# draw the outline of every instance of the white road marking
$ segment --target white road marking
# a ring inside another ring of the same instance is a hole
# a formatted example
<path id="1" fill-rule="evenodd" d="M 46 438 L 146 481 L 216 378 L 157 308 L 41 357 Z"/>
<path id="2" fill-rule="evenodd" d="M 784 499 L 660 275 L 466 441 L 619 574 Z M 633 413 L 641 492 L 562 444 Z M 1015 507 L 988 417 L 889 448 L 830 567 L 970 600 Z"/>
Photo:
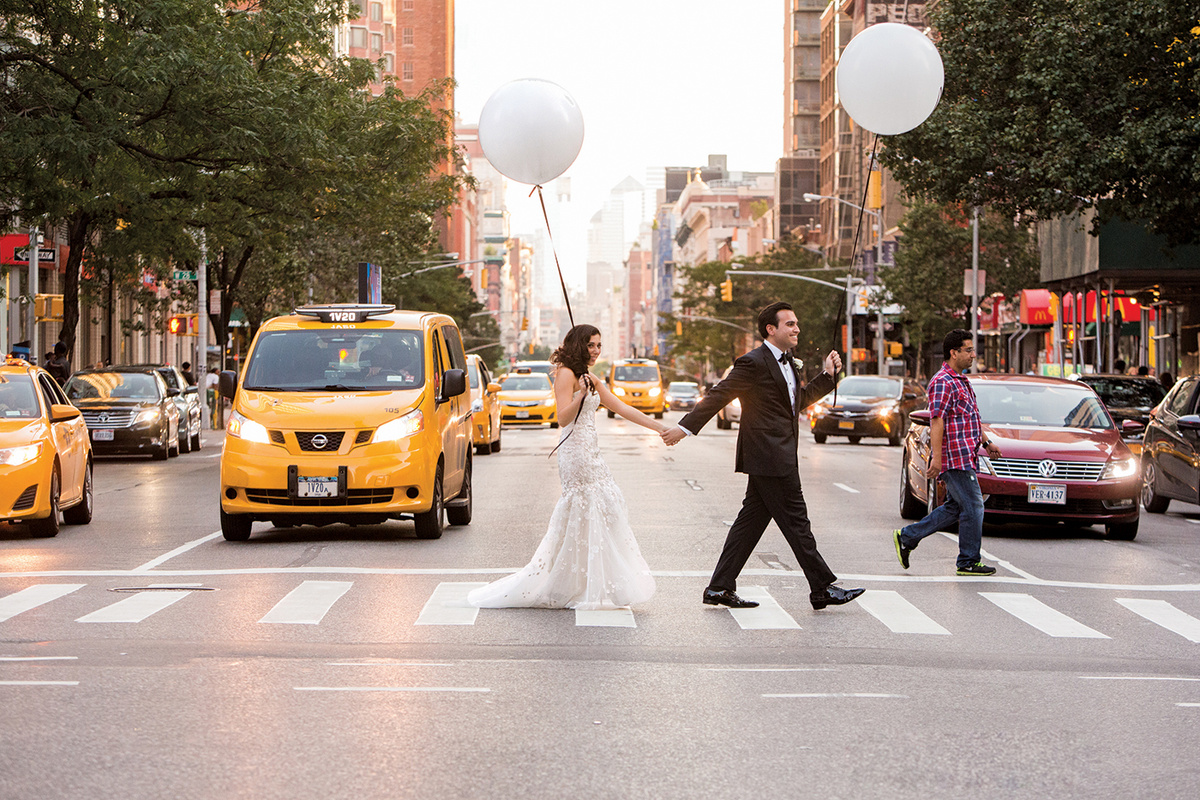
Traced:
<path id="1" fill-rule="evenodd" d="M 45 661 L 68 660 L 78 660 L 78 657 L 74 656 L 31 657 L 16 657 L 0 656 L 0 662 L 34 662 Z"/>
<path id="2" fill-rule="evenodd" d="M 761 697 L 766 698 L 899 698 L 903 699 L 909 697 L 905 695 L 891 694 L 881 693 L 777 693 L 773 694 L 762 694 Z"/>
<path id="3" fill-rule="evenodd" d="M 860 493 L 859 490 L 853 488 L 841 483 L 833 483 L 834 486 L 843 490 L 847 492 L 856 494 Z"/>
<path id="4" fill-rule="evenodd" d="M 328 611 L 352 586 L 354 582 L 324 581 L 304 581 L 276 604 L 259 622 L 270 624 L 319 624 Z"/>
<path id="5" fill-rule="evenodd" d="M 168 560 L 184 553 L 204 543 L 223 536 L 220 530 L 199 539 L 194 540 L 172 550 L 132 570 L 133 573 L 145 572 L 155 568 Z"/>
<path id="6" fill-rule="evenodd" d="M 1176 707 L 1200 708 L 1200 703 L 1176 703 Z"/>
<path id="7" fill-rule="evenodd" d="M 43 584 L 28 587 L 13 594 L 0 598 L 0 623 L 17 615 L 47 603 L 83 588 L 87 584 Z"/>
<path id="8" fill-rule="evenodd" d="M 81 623 L 137 623 L 185 598 L 193 592 L 187 591 L 176 592 L 140 592 L 75 620 Z"/>
<path id="9" fill-rule="evenodd" d="M 877 590 L 873 589 L 858 597 L 858 604 L 895 633 L 909 633 L 939 635 L 950 635 L 950 632 L 930 618 L 897 592 L 889 590 Z"/>
<path id="10" fill-rule="evenodd" d="M 0 680 L 0 686 L 75 686 L 79 685 L 79 681 L 18 681 Z"/>
<path id="11" fill-rule="evenodd" d="M 757 586 L 747 586 L 739 590 L 739 594 L 743 599 L 759 601 L 760 605 L 756 608 L 728 609 L 742 629 L 750 630 L 773 629 L 801 629 L 801 627 L 778 603 L 769 593 L 765 587 Z"/>
<path id="12" fill-rule="evenodd" d="M 379 660 L 377 661 L 345 662 L 326 662 L 330 666 L 391 666 L 414 667 L 451 667 L 457 665 L 452 663 L 418 662 L 387 660 Z"/>
<path id="13" fill-rule="evenodd" d="M 440 692 L 463 693 L 484 693 L 491 692 L 490 688 L 465 687 L 294 687 L 294 691 L 333 692 Z"/>
<path id="14" fill-rule="evenodd" d="M 981 549 L 980 554 L 982 558 L 995 563 L 997 565 L 1029 581 L 1041 583 L 1048 583 L 1042 581 L 1034 575 L 1017 567 L 1010 562 L 1002 559 L 990 553 L 985 550 Z M 956 543 L 957 545 L 958 539 L 956 534 L 943 531 L 938 531 L 940 535 Z M 984 576 L 984 578 L 971 578 L 967 580 L 978 580 L 982 579 L 990 581 L 997 581 L 1003 579 L 992 576 Z M 956 576 L 961 580 L 963 576 Z"/>
<path id="15" fill-rule="evenodd" d="M 1194 677 L 1172 677 L 1150 676 L 1080 676 L 1080 679 L 1087 680 L 1109 680 L 1132 681 L 1171 681 L 1194 682 L 1200 682 L 1200 678 Z"/>
<path id="16" fill-rule="evenodd" d="M 735 668 L 702 668 L 703 671 L 726 672 L 801 672 L 824 671 L 834 671 L 833 668 L 788 667 L 774 668 L 745 668 L 737 667 Z"/>
<path id="17" fill-rule="evenodd" d="M 1145 599 L 1116 598 L 1116 602 L 1148 620 L 1193 642 L 1200 642 L 1200 620 L 1187 614 L 1166 601 Z"/>
<path id="18" fill-rule="evenodd" d="M 1109 637 L 1048 606 L 1028 594 L 979 592 L 980 595 L 1008 613 L 1035 628 L 1053 637 L 1060 638 L 1085 638 L 1108 639 Z"/>
<path id="19" fill-rule="evenodd" d="M 423 608 L 415 623 L 417 625 L 475 625 L 479 609 L 468 604 L 466 599 L 468 593 L 473 589 L 487 584 L 482 583 L 444 582 L 438 585 Z"/>
<path id="20" fill-rule="evenodd" d="M 616 609 L 582 610 L 575 610 L 575 626 L 581 626 L 637 628 L 632 610 L 628 608 L 618 608 Z"/>

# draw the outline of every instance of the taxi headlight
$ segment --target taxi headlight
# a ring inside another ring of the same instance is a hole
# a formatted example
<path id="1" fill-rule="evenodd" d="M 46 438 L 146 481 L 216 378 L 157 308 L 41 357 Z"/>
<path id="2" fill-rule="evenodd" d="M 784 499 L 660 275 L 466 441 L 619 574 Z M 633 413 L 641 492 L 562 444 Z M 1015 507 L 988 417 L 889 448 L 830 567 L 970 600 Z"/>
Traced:
<path id="1" fill-rule="evenodd" d="M 0 465 L 13 466 L 19 466 L 27 463 L 35 459 L 41 454 L 42 444 L 41 442 L 33 444 L 11 448 L 0 449 Z"/>
<path id="2" fill-rule="evenodd" d="M 1136 457 L 1130 457 L 1125 459 L 1111 460 L 1106 464 L 1100 479 L 1119 478 L 1128 477 L 1138 472 L 1139 462 Z"/>
<path id="3" fill-rule="evenodd" d="M 541 405 L 546 406 L 552 406 L 556 405 L 556 399 L 552 396 L 542 399 L 540 402 Z"/>
<path id="4" fill-rule="evenodd" d="M 267 429 L 261 424 L 247 418 L 235 410 L 231 415 L 226 428 L 227 435 L 250 442 L 269 444 L 270 440 Z"/>
<path id="5" fill-rule="evenodd" d="M 624 388 L 618 387 L 613 387 L 612 393 L 616 396 L 625 396 L 626 392 Z"/>
<path id="6" fill-rule="evenodd" d="M 659 396 L 662 392 L 661 387 L 651 387 L 648 393 L 650 397 L 655 397 Z"/>
<path id="7" fill-rule="evenodd" d="M 153 409 L 147 409 L 140 412 L 135 419 L 135 425 L 150 423 L 158 419 L 160 415 L 160 411 L 155 408 Z"/>
<path id="8" fill-rule="evenodd" d="M 396 441 L 416 434 L 423 430 L 423 415 L 420 410 L 416 409 L 403 416 L 382 425 L 375 431 L 373 442 Z"/>

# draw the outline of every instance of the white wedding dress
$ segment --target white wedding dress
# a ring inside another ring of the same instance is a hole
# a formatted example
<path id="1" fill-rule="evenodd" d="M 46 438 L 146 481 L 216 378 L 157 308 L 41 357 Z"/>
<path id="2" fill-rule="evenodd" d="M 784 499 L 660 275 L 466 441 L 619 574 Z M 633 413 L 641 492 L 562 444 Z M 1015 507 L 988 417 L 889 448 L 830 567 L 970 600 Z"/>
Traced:
<path id="1" fill-rule="evenodd" d="M 600 453 L 594 417 L 600 401 L 596 393 L 588 393 L 576 421 L 563 429 L 557 454 L 562 493 L 550 519 L 548 530 L 529 563 L 518 572 L 471 591 L 467 598 L 469 605 L 485 608 L 533 607 L 590 610 L 619 608 L 647 600 L 655 592 L 655 582 L 631 531 L 624 499 Z"/>

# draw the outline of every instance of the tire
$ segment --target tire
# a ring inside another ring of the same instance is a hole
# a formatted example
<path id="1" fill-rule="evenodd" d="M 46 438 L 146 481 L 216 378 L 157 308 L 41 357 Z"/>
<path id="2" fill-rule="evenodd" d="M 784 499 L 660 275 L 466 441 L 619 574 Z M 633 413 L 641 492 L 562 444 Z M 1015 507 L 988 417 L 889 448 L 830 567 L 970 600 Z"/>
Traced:
<path id="1" fill-rule="evenodd" d="M 446 517 L 449 524 L 456 526 L 463 526 L 471 524 L 473 499 L 472 484 L 472 462 L 468 461 L 462 489 L 457 499 L 466 499 L 466 504 L 462 506 L 446 506 Z"/>
<path id="2" fill-rule="evenodd" d="M 857 445 L 861 441 L 861 437 L 857 436 L 849 436 L 848 438 L 850 445 Z"/>
<path id="3" fill-rule="evenodd" d="M 197 433 L 190 437 L 190 444 L 192 452 L 199 452 L 201 449 L 201 434 L 198 429 Z"/>
<path id="4" fill-rule="evenodd" d="M 888 438 L 888 445 L 892 447 L 896 447 L 900 446 L 901 442 L 901 436 L 898 434 Z"/>
<path id="5" fill-rule="evenodd" d="M 91 522 L 93 514 L 93 465 L 89 462 L 85 467 L 85 471 L 82 500 L 77 504 L 63 512 L 63 519 L 67 524 L 76 525 L 85 525 Z"/>
<path id="6" fill-rule="evenodd" d="M 437 539 L 441 537 L 443 531 L 444 521 L 443 474 L 441 466 L 439 466 L 436 473 L 433 489 L 433 498 L 430 511 L 414 514 L 415 531 L 417 539 Z"/>
<path id="7" fill-rule="evenodd" d="M 492 452 L 490 444 L 485 443 L 474 446 L 475 451 L 476 455 L 488 455 Z"/>
<path id="8" fill-rule="evenodd" d="M 60 510 L 59 506 L 60 488 L 60 478 L 56 467 L 50 482 L 50 502 L 51 508 L 50 513 L 46 518 L 31 520 L 29 526 L 32 535 L 39 538 L 51 538 L 58 535 L 60 528 Z"/>
<path id="9" fill-rule="evenodd" d="M 655 419 L 661 420 L 664 416 L 664 412 L 659 412 L 654 414 Z"/>
<path id="10" fill-rule="evenodd" d="M 1111 524 L 1106 526 L 1106 537 L 1110 539 L 1122 541 L 1132 541 L 1136 537 L 1140 521 L 1136 520 L 1130 523 Z"/>
<path id="11" fill-rule="evenodd" d="M 1145 461 L 1142 472 L 1143 478 L 1143 484 L 1141 492 L 1141 502 L 1147 512 L 1159 514 L 1164 513 L 1169 505 L 1171 499 L 1156 493 L 1156 466 L 1152 457 Z"/>
<path id="12" fill-rule="evenodd" d="M 549 427 L 552 429 L 556 429 L 559 428 L 559 423 L 556 421 L 549 423 Z"/>
<path id="13" fill-rule="evenodd" d="M 164 441 L 161 447 L 155 450 L 152 455 L 152 459 L 158 461 L 164 461 L 168 459 L 170 455 L 170 446 L 164 436 Z"/>
<path id="14" fill-rule="evenodd" d="M 922 519 L 925 515 L 926 507 L 911 493 L 908 479 L 909 465 L 908 459 L 904 458 L 901 474 L 900 501 L 899 506 L 900 516 L 904 519 L 913 521 Z"/>
<path id="15" fill-rule="evenodd" d="M 178 441 L 177 450 L 177 454 L 185 454 L 191 452 L 191 445 L 190 438 L 184 430 L 183 434 Z"/>
<path id="16" fill-rule="evenodd" d="M 221 509 L 220 514 L 221 531 L 225 540 L 240 542 L 246 541 L 250 538 L 253 521 L 248 515 L 230 514 Z"/>
<path id="17" fill-rule="evenodd" d="M 726 429 L 726 430 L 731 428 L 731 423 L 726 420 L 721 416 L 717 416 L 716 422 L 718 429 Z"/>
<path id="18" fill-rule="evenodd" d="M 608 410 L 607 412 L 607 416 L 610 420 L 611 419 L 615 417 L 615 412 Z"/>
<path id="19" fill-rule="evenodd" d="M 170 439 L 170 443 L 168 446 L 168 457 L 178 457 L 180 454 L 180 448 L 178 438 Z"/>
<path id="20" fill-rule="evenodd" d="M 814 440 L 816 444 L 825 444 L 827 440 L 826 434 L 814 434 Z"/>
<path id="21" fill-rule="evenodd" d="M 501 448 L 502 428 L 498 428 L 496 437 L 495 441 L 491 443 L 490 448 L 492 453 L 500 452 Z"/>

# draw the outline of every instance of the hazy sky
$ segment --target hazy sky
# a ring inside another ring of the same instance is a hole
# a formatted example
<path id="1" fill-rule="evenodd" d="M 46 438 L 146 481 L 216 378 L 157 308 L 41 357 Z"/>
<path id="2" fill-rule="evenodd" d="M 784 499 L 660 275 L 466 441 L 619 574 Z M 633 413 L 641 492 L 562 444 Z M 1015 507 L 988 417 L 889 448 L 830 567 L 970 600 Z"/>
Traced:
<path id="1" fill-rule="evenodd" d="M 771 171 L 783 148 L 784 0 L 610 0 L 599 4 L 571 0 L 456 0 L 456 108 L 463 123 L 475 123 L 490 94 L 509 81 L 537 77 L 562 85 L 577 101 L 584 117 L 585 137 L 581 153 L 566 175 L 572 178 L 572 203 L 554 237 L 568 282 L 583 284 L 587 224 L 615 186 L 628 174 L 645 184 L 647 167 L 705 165 L 709 154 L 727 154 L 730 170 Z M 536 198 L 527 197 L 530 187 L 510 182 L 508 201 L 515 234 L 545 229 Z"/>

